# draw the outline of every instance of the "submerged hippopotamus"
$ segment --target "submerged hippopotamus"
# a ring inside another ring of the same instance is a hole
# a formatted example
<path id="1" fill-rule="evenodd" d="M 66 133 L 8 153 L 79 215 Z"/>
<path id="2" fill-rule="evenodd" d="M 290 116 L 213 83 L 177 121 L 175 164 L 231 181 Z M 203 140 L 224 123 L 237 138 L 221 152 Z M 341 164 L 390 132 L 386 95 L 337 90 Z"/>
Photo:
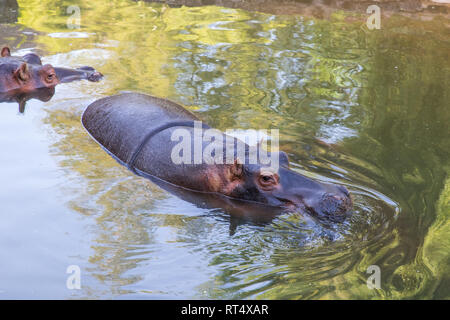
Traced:
<path id="1" fill-rule="evenodd" d="M 52 88 L 61 83 L 84 79 L 95 82 L 100 80 L 104 76 L 90 67 L 83 67 L 75 69 L 53 67 L 52 65 L 48 64 L 43 65 L 39 56 L 33 53 L 29 53 L 21 57 L 12 56 L 9 48 L 5 47 L 1 50 L 0 65 L 0 93 L 12 92 L 11 94 L 27 93 L 42 88 Z"/>
<path id="2" fill-rule="evenodd" d="M 124 93 L 97 100 L 87 107 L 82 116 L 82 124 L 92 137 L 111 155 L 120 163 L 127 166 L 134 173 L 152 179 L 158 179 L 194 192 L 211 193 L 232 199 L 236 199 L 274 208 L 298 209 L 320 219 L 328 219 L 332 221 L 342 221 L 350 211 L 352 202 L 349 192 L 344 186 L 327 184 L 313 180 L 290 169 L 287 155 L 283 151 L 277 154 L 280 166 L 275 170 L 262 163 L 253 163 L 237 158 L 219 163 L 204 161 L 200 163 L 175 163 L 173 156 L 177 144 L 175 130 L 182 129 L 192 133 L 192 144 L 196 144 L 195 121 L 200 121 L 195 115 L 179 105 L 168 100 L 138 93 Z M 232 144 L 225 143 L 224 149 L 236 147 L 235 137 Z M 245 144 L 247 157 L 253 149 Z M 200 146 L 205 149 L 208 144 L 202 141 Z M 203 125 L 202 131 L 210 127 Z M 234 150 L 233 155 L 237 154 Z"/>

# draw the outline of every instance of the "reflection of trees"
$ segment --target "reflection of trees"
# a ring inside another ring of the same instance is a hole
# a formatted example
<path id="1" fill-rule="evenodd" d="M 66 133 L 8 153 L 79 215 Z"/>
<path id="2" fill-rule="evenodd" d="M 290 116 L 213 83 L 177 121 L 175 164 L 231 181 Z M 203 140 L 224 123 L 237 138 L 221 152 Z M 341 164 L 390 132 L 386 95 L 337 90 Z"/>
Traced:
<path id="1" fill-rule="evenodd" d="M 353 29 L 343 22 L 337 23 L 345 29 L 340 31 L 335 25 L 323 22 L 309 21 L 299 18 L 287 17 L 274 20 L 269 17 L 259 17 L 259 23 L 250 16 L 244 20 L 221 24 L 221 33 L 210 32 L 207 42 L 197 37 L 193 40 L 184 42 L 184 46 L 190 48 L 176 55 L 176 63 L 172 66 L 179 72 L 175 86 L 179 97 L 187 96 L 194 98 L 193 104 L 202 105 L 203 115 L 222 128 L 239 126 L 243 123 L 248 126 L 266 127 L 275 126 L 288 135 L 299 129 L 307 130 L 308 134 L 330 139 L 336 139 L 336 128 L 341 129 L 341 139 L 345 137 L 345 131 L 352 135 L 359 124 L 358 116 L 363 112 L 357 108 L 357 94 L 362 80 L 360 75 L 365 59 L 361 57 L 363 32 Z M 240 40 L 223 42 L 223 38 Z M 227 115 L 231 112 L 235 115 L 231 118 Z"/>
<path id="2" fill-rule="evenodd" d="M 0 24 L 0 42 L 2 43 L 2 47 L 7 45 L 12 50 L 12 54 L 15 55 L 16 53 L 16 49 L 22 49 L 35 46 L 34 42 L 35 38 L 33 34 L 34 30 L 30 28 L 25 27 L 11 24 Z"/>
<path id="3" fill-rule="evenodd" d="M 327 18 L 338 10 L 355 11 L 360 13 L 364 13 L 369 5 L 374 4 L 374 1 L 366 0 L 329 0 L 325 1 L 321 0 L 280 0 L 276 1 L 270 0 L 143 0 L 147 2 L 164 3 L 172 7 L 187 6 L 193 7 L 209 5 L 215 5 L 229 8 L 263 12 L 272 14 L 285 15 L 290 15 L 294 14 L 299 15 L 309 16 L 317 18 Z M 382 0 L 376 2 L 385 14 L 401 13 L 436 12 L 447 13 L 447 5 L 425 0 Z"/>
<path id="4" fill-rule="evenodd" d="M 67 171 L 68 180 L 67 194 L 74 194 L 73 199 L 68 203 L 71 209 L 84 215 L 94 216 L 97 223 L 94 240 L 92 246 L 94 253 L 89 260 L 95 267 L 88 271 L 103 284 L 111 287 L 112 294 L 118 294 L 117 287 L 138 281 L 134 276 L 123 276 L 125 272 L 134 268 L 141 261 L 139 257 L 127 259 L 134 248 L 151 242 L 151 232 L 143 225 L 140 216 L 133 213 L 152 208 L 153 198 L 146 198 L 147 194 L 142 190 L 147 190 L 148 186 L 144 185 L 143 181 L 127 180 L 127 173 L 111 159 L 99 150 L 98 146 L 87 137 L 79 121 L 80 115 L 76 110 L 64 111 L 53 110 L 46 119 L 46 123 L 50 124 L 60 138 L 52 146 L 52 154 L 61 159 L 60 164 L 63 170 Z M 135 188 L 141 196 L 133 197 L 133 201 L 127 201 L 127 193 L 134 193 Z M 162 194 L 155 193 L 154 198 L 161 198 Z"/>
<path id="5" fill-rule="evenodd" d="M 448 235 L 450 232 L 450 180 L 448 177 L 436 206 L 436 218 L 429 230 L 424 240 L 422 257 L 424 265 L 429 269 L 433 276 L 426 290 L 429 295 L 433 294 L 434 297 L 438 299 L 448 299 L 449 295 L 448 290 L 450 282 L 448 271 L 448 267 L 450 264 L 450 256 L 449 252 L 450 244 L 450 239 Z M 447 167 L 447 178 L 450 173 Z"/>
<path id="6" fill-rule="evenodd" d="M 359 133 L 361 138 L 345 142 L 345 147 L 353 154 L 358 154 L 360 158 L 377 165 L 380 169 L 383 179 L 383 186 L 387 192 L 396 194 L 404 211 L 400 215 L 398 223 L 401 227 L 401 246 L 406 250 L 402 262 L 407 263 L 420 259 L 423 237 L 431 223 L 436 219 L 436 204 L 446 176 L 445 167 L 448 163 L 450 146 L 448 125 L 450 121 L 450 114 L 446 105 L 449 98 L 447 87 L 449 82 L 448 74 L 449 66 L 447 49 L 440 47 L 443 35 L 439 22 L 424 24 L 404 19 L 392 20 L 384 33 L 369 38 L 368 47 L 370 54 L 368 65 L 367 83 L 360 95 L 360 103 L 374 119 L 360 128 Z M 420 264 L 410 268 L 399 267 L 392 276 L 393 290 L 398 290 L 398 294 L 408 294 L 412 296 L 426 293 L 431 294 L 426 286 L 433 282 L 424 264 Z M 413 269 L 421 271 L 422 277 L 416 275 Z M 406 287 L 418 288 L 409 292 Z M 403 25 L 409 25 L 406 30 Z"/>
<path id="7" fill-rule="evenodd" d="M 448 53 L 439 44 L 445 42 L 438 17 L 435 22 L 423 23 L 399 17 L 388 21 L 383 32 L 365 34 L 358 26 L 336 21 L 332 24 L 321 21 L 307 22 L 286 18 L 289 23 L 282 25 L 281 17 L 272 31 L 264 24 L 255 26 L 255 44 L 246 42 L 210 44 L 197 39 L 184 44 L 191 49 L 176 56 L 176 70 L 181 70 L 175 85 L 180 96 L 187 94 L 194 97 L 194 103 L 203 106 L 203 115 L 218 126 L 224 127 L 245 126 L 262 127 L 266 124 L 279 126 L 288 135 L 301 136 L 307 129 L 309 135 L 340 140 L 350 133 L 350 138 L 343 143 L 344 151 L 353 156 L 351 161 L 334 159 L 338 164 L 351 166 L 357 171 L 364 171 L 382 191 L 400 201 L 403 211 L 398 223 L 401 241 L 374 259 L 387 262 L 384 276 L 392 282 L 392 290 L 401 296 L 402 277 L 411 281 L 407 286 L 418 286 L 417 290 L 403 293 L 413 296 L 425 293 L 430 280 L 424 265 L 403 268 L 387 263 L 391 257 L 397 257 L 397 263 L 411 263 L 420 253 L 423 236 L 435 217 L 437 201 L 446 175 L 442 165 L 448 163 L 450 149 L 448 135 L 449 112 L 446 103 L 448 99 Z M 303 128 L 296 128 L 288 123 L 296 120 L 296 116 L 306 122 Z M 424 272 L 423 276 L 410 278 L 412 270 L 416 267 Z M 236 26 L 222 32 L 240 34 L 246 32 Z"/>
<path id="8" fill-rule="evenodd" d="M 0 14 L 0 23 L 13 23 L 17 22 L 18 13 L 18 5 L 16 0 L 0 0 L 0 9 L 1 7 Z"/>

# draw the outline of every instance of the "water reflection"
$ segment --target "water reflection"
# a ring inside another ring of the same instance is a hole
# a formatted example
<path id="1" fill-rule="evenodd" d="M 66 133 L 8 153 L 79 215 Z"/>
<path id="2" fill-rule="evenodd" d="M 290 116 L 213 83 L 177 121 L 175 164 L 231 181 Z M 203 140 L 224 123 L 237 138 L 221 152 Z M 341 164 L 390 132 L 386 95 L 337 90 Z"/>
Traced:
<path id="1" fill-rule="evenodd" d="M 164 3 L 173 8 L 178 8 L 182 6 L 195 7 L 216 5 L 232 9 L 241 9 L 249 11 L 255 11 L 279 15 L 298 15 L 309 16 L 321 19 L 328 18 L 334 13 L 339 10 L 344 10 L 350 12 L 356 12 L 360 13 L 365 12 L 368 7 L 375 3 L 365 0 L 330 0 L 326 1 L 314 0 L 285 0 L 281 2 L 269 0 L 144 0 L 145 2 L 156 3 Z M 449 13 L 445 1 L 409 0 L 391 1 L 378 2 L 375 4 L 381 7 L 381 12 L 385 15 L 391 15 L 395 13 L 406 14 L 416 13 L 420 12 L 424 17 L 428 13 Z"/>
<path id="2" fill-rule="evenodd" d="M 151 181 L 159 187 L 184 200 L 194 204 L 199 208 L 208 209 L 214 209 L 219 212 L 223 211 L 230 216 L 230 235 L 234 235 L 239 224 L 251 221 L 257 224 L 265 224 L 270 222 L 277 216 L 287 211 L 280 208 L 267 206 L 253 202 L 239 200 L 227 197 L 214 193 L 204 193 L 191 191 L 168 183 L 164 181 L 151 176 L 148 176 Z"/>
<path id="3" fill-rule="evenodd" d="M 0 3 L 1 10 L 0 11 L 0 23 L 13 23 L 17 22 L 17 21 L 19 10 L 18 4 L 16 0 L 2 0 Z"/>
<path id="4" fill-rule="evenodd" d="M 49 101 L 53 96 L 55 92 L 55 87 L 51 88 L 41 88 L 31 91 L 32 92 L 18 93 L 8 92 L 4 93 L 0 93 L 0 103 L 5 102 L 12 103 L 16 102 L 19 106 L 19 113 L 25 113 L 26 102 L 32 99 L 36 99 L 45 102 Z"/>

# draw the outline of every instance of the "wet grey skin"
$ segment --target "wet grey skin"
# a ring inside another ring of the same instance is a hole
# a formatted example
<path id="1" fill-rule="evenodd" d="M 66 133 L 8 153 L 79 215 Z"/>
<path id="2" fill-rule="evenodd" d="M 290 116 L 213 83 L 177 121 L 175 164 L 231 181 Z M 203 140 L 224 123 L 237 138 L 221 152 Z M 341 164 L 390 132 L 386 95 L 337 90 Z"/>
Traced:
<path id="1" fill-rule="evenodd" d="M 187 122 L 200 121 L 195 115 L 178 104 L 168 100 L 138 93 L 124 93 L 97 100 L 87 107 L 82 116 L 82 124 L 92 138 L 96 141 L 112 156 L 123 165 L 129 165 L 130 158 L 136 157 L 130 169 L 137 174 L 148 178 L 155 177 L 169 183 L 195 192 L 214 193 L 231 198 L 276 208 L 299 209 L 317 218 L 337 222 L 342 221 L 351 213 L 352 199 L 347 189 L 343 186 L 323 183 L 309 178 L 289 168 L 288 156 L 283 152 L 279 152 L 280 165 L 277 171 L 268 173 L 264 165 L 238 161 L 231 164 L 174 164 L 171 157 L 172 150 L 179 141 L 171 141 L 171 135 L 179 126 L 170 126 L 151 135 L 137 155 L 134 152 L 150 132 L 166 123 L 183 121 Z M 193 138 L 193 127 L 188 125 L 183 128 L 189 130 Z M 204 141 L 203 148 L 210 143 Z M 252 147 L 247 147 L 251 153 Z"/>

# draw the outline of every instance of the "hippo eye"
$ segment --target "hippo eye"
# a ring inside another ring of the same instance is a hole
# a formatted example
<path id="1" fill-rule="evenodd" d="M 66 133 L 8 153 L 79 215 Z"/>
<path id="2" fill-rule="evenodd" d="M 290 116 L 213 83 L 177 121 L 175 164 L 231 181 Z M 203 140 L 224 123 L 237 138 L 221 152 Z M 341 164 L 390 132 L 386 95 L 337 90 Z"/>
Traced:
<path id="1" fill-rule="evenodd" d="M 264 174 L 259 176 L 259 184 L 264 188 L 265 186 L 265 188 L 273 186 L 277 184 L 277 180 L 275 176 L 274 178 L 274 175 L 270 175 Z"/>
<path id="2" fill-rule="evenodd" d="M 46 77 L 46 81 L 49 82 L 51 82 L 55 79 L 56 75 L 52 73 L 53 74 L 48 74 Z"/>

